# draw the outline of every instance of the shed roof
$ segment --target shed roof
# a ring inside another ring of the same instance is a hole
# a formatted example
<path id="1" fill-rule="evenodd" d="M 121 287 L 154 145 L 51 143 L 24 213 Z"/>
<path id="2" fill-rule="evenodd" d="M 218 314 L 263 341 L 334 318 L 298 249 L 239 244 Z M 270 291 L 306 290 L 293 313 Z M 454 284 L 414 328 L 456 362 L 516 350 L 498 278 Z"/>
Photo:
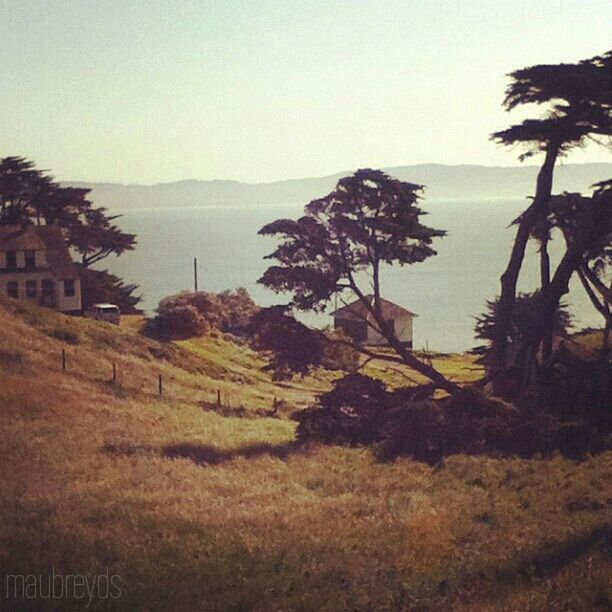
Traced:
<path id="1" fill-rule="evenodd" d="M 333 312 L 331 315 L 338 319 L 350 319 L 363 318 L 369 315 L 368 311 L 361 301 L 358 299 L 353 302 Z M 405 316 L 417 317 L 416 314 L 390 301 L 380 298 L 382 312 L 385 318 L 389 319 Z M 370 305 L 374 305 L 374 294 L 364 296 Z"/>
<path id="2" fill-rule="evenodd" d="M 72 260 L 69 249 L 59 227 L 55 225 L 45 226 L 37 226 L 33 225 L 19 226 L 0 226 L 0 250 L 45 250 L 48 267 L 58 278 L 62 280 L 79 278 L 78 270 Z"/>

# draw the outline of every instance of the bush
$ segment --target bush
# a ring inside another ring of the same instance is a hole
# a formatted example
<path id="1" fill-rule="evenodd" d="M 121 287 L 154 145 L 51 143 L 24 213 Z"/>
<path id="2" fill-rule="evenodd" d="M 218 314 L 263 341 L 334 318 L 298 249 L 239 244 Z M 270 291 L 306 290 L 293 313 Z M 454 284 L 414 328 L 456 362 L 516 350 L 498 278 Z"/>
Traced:
<path id="1" fill-rule="evenodd" d="M 216 296 L 220 303 L 221 307 L 221 320 L 218 327 L 224 332 L 232 334 L 236 336 L 245 336 L 248 332 L 251 321 L 260 309 L 253 300 L 248 292 L 245 288 L 240 287 L 233 291 L 227 290 L 220 293 Z"/>
<path id="2" fill-rule="evenodd" d="M 195 307 L 188 305 L 178 305 L 164 309 L 163 314 L 159 314 L 155 319 L 156 331 L 162 336 L 176 338 L 187 338 L 200 335 L 205 332 L 208 328 L 206 321 L 200 314 Z"/>
<path id="3" fill-rule="evenodd" d="M 530 457 L 536 454 L 547 455 L 557 450 L 573 458 L 583 457 L 587 453 L 599 452 L 610 447 L 610 438 L 584 423 L 568 424 L 547 413 L 522 411 L 503 401 L 489 397 L 475 387 L 468 387 L 447 398 L 436 400 L 425 397 L 432 390 L 426 386 L 388 392 L 380 382 L 358 374 L 347 376 L 337 382 L 333 389 L 320 397 L 318 405 L 299 412 L 295 417 L 298 421 L 297 436 L 300 441 L 314 440 L 330 444 L 373 444 L 376 456 L 381 460 L 390 460 L 401 455 L 434 465 L 446 456 L 457 454 L 486 454 Z"/>
<path id="4" fill-rule="evenodd" d="M 214 329 L 236 335 L 244 335 L 254 314 L 258 308 L 245 289 L 240 288 L 234 291 L 225 291 L 219 294 L 215 294 L 207 292 L 191 292 L 185 291 L 165 298 L 161 300 L 156 310 L 157 314 L 151 325 L 150 330 L 164 337 L 175 338 L 186 338 L 200 335 Z"/>
<path id="5" fill-rule="evenodd" d="M 286 306 L 275 306 L 262 309 L 252 318 L 249 333 L 252 347 L 269 357 L 269 363 L 265 369 L 272 372 L 275 380 L 290 379 L 295 374 L 305 375 L 320 365 L 323 355 L 323 337 L 320 332 L 309 328 L 286 312 Z"/>
<path id="6" fill-rule="evenodd" d="M 331 370 L 338 370 L 346 372 L 355 372 L 359 366 L 360 362 L 360 352 L 341 341 L 346 339 L 345 335 L 340 332 L 335 330 L 326 333 L 323 342 L 323 353 L 321 361 L 321 366 L 326 369 Z"/>

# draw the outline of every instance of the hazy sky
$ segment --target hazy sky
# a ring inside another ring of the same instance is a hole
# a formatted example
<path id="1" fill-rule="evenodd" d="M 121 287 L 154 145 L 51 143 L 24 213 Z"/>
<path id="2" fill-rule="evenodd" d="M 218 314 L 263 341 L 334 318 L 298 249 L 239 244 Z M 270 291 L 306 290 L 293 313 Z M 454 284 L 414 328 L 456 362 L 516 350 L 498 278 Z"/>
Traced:
<path id="1" fill-rule="evenodd" d="M 515 165 L 517 155 L 488 142 L 488 134 L 512 120 L 500 107 L 508 71 L 535 63 L 574 61 L 606 51 L 612 44 L 612 2 L 608 0 L 548 0 L 258 1 L 0 0 L 0 156 L 23 154 L 63 179 L 149 183 L 190 178 L 229 178 L 252 181 L 321 175 L 362 166 L 387 166 L 429 162 Z M 571 161 L 609 161 L 608 154 L 593 147 L 571 156 Z"/>

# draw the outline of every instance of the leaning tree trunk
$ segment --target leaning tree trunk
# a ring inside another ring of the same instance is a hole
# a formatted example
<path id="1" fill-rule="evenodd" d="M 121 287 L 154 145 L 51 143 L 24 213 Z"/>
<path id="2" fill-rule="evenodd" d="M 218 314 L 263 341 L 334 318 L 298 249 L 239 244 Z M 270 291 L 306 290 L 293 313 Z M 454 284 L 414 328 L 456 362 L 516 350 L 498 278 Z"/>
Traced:
<path id="1" fill-rule="evenodd" d="M 539 219 L 551 196 L 554 168 L 560 148 L 557 144 L 549 143 L 546 152 L 546 156 L 537 178 L 536 192 L 532 203 L 521 216 L 507 268 L 501 277 L 501 291 L 494 334 L 491 366 L 494 371 L 502 370 L 506 365 L 507 338 L 511 323 L 512 313 L 514 307 L 518 280 L 527 244 L 534 226 Z"/>
<path id="2" fill-rule="evenodd" d="M 419 359 L 408 349 L 403 345 L 382 315 L 380 303 L 379 285 L 376 281 L 375 292 L 375 307 L 369 304 L 363 293 L 359 289 L 354 282 L 351 282 L 351 288 L 357 296 L 362 304 L 371 315 L 376 324 L 377 330 L 385 339 L 390 346 L 406 365 L 418 372 L 433 382 L 435 386 L 447 392 L 452 395 L 460 389 L 457 384 L 449 380 L 431 365 L 424 362 Z"/>
<path id="3" fill-rule="evenodd" d="M 579 235 L 568 247 L 555 272 L 549 285 L 540 295 L 538 311 L 534 322 L 526 335 L 517 360 L 518 365 L 524 367 L 534 357 L 547 329 L 547 322 L 553 318 L 561 299 L 569 290 L 569 282 L 572 275 L 580 266 L 583 260 L 584 254 L 588 246 L 608 231 L 609 218 L 606 216 L 610 214 L 606 207 L 608 203 L 602 202 L 600 207 L 591 210 Z"/>

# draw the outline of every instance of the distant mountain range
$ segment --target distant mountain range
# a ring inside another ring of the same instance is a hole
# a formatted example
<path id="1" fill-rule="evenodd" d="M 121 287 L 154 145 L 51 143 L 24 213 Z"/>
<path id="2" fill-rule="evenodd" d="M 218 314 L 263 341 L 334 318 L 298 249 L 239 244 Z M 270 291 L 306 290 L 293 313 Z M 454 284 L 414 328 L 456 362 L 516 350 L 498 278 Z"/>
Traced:
<path id="1" fill-rule="evenodd" d="M 187 207 L 199 207 L 224 205 L 264 205 L 306 203 L 329 192 L 334 186 L 339 178 L 351 173 L 348 171 L 324 177 L 286 180 L 266 183 L 247 183 L 230 180 L 187 180 L 149 185 L 128 185 L 109 183 L 70 182 L 65 185 L 84 187 L 92 189 L 91 197 L 95 203 L 113 209 Z M 538 166 L 499 167 L 472 165 L 460 165 L 422 164 L 387 168 L 383 169 L 397 178 L 426 186 L 425 197 L 439 199 L 515 199 L 533 195 Z M 584 164 L 563 164 L 558 167 L 555 174 L 554 193 L 565 191 L 587 192 L 593 183 L 612 177 L 612 163 L 588 163 Z"/>

